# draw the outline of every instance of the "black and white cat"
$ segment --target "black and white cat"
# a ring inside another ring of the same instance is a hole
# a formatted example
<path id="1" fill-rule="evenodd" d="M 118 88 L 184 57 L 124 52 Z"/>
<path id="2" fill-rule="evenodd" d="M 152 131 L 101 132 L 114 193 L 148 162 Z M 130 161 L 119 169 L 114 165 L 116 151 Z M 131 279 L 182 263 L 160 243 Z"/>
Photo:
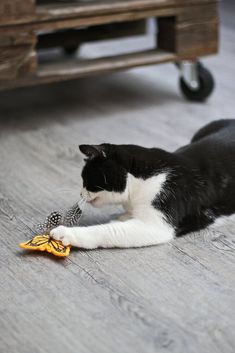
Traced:
<path id="1" fill-rule="evenodd" d="M 51 231 L 51 237 L 62 241 L 64 245 L 71 245 L 87 249 L 115 247 L 139 247 L 168 242 L 176 237 L 205 228 L 221 216 L 227 216 L 235 213 L 235 120 L 219 120 L 211 123 L 197 132 L 189 144 L 172 153 L 156 148 L 148 148 L 132 145 L 122 145 L 102 144 L 97 146 L 89 145 L 81 145 L 80 150 L 86 157 L 86 162 L 82 172 L 83 184 L 81 195 L 93 206 L 98 207 L 109 204 L 121 204 L 125 210 L 125 214 L 118 220 L 107 224 L 82 227 L 68 228 L 61 225 Z"/>

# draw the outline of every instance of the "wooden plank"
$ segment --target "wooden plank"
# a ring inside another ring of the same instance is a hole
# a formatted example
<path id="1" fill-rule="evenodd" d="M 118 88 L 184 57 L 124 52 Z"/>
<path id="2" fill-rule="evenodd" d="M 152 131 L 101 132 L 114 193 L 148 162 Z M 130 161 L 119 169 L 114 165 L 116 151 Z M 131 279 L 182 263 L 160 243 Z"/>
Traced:
<path id="1" fill-rule="evenodd" d="M 99 14 L 110 14 L 127 12 L 134 11 L 141 11 L 149 9 L 157 9 L 162 8 L 171 7 L 198 5 L 201 3 L 215 3 L 215 0 L 127 0 L 123 1 L 116 0 L 112 1 L 88 1 L 71 3 L 67 2 L 61 4 L 59 3 L 38 6 L 36 12 L 37 10 L 37 20 L 40 21 L 56 20 L 60 18 L 66 18 L 78 16 L 93 16 L 94 13 Z"/>
<path id="2" fill-rule="evenodd" d="M 207 4 L 200 4 L 196 5 L 192 8 L 191 6 L 185 6 L 181 8 L 177 15 L 177 22 L 182 23 L 199 23 L 206 22 L 210 21 L 214 19 L 218 19 L 218 4 L 215 2 Z"/>
<path id="3" fill-rule="evenodd" d="M 26 23 L 13 26 L 0 27 L 0 37 L 2 32 L 3 33 L 9 34 L 13 33 L 17 30 L 24 31 L 54 31 L 63 29 L 76 28 L 81 28 L 87 26 L 91 26 L 122 22 L 135 21 L 148 18 L 157 17 L 171 17 L 176 16 L 180 13 L 180 9 L 170 8 L 160 8 L 157 9 L 137 11 L 107 15 L 95 15 L 84 17 L 77 17 L 69 19 L 64 19 L 51 21 Z"/>
<path id="4" fill-rule="evenodd" d="M 19 86 L 39 84 L 64 80 L 73 79 L 80 77 L 97 74 L 102 74 L 114 71 L 126 70 L 135 67 L 173 61 L 177 60 L 175 54 L 162 51 L 163 50 L 149 50 L 143 52 L 130 54 L 120 55 L 113 57 L 109 57 L 98 59 L 81 60 L 74 58 L 73 59 L 56 63 L 42 64 L 39 68 L 35 76 L 17 80 L 12 82 L 0 82 L 0 89 L 5 89 Z"/>
<path id="5" fill-rule="evenodd" d="M 169 16 L 177 15 L 181 8 L 178 2 L 170 5 L 164 0 L 160 4 L 152 0 L 149 2 L 137 1 L 132 1 L 126 2 L 119 2 L 119 1 L 111 6 L 108 2 L 99 2 L 95 5 L 84 4 L 81 6 L 69 7 L 63 11 L 55 7 L 51 13 L 47 7 L 37 7 L 36 15 L 33 21 L 23 21 L 23 17 L 21 21 L 15 21 L 14 25 L 21 25 L 21 30 L 52 30 L 93 25 L 116 22 L 137 20 L 150 17 Z M 215 3 L 215 0 L 204 0 L 203 3 Z M 197 1 L 190 2 L 190 6 L 194 6 L 199 3 Z M 4 28 L 4 31 L 10 31 L 11 33 L 12 27 L 8 28 Z M 116 7 L 113 5 L 117 5 L 119 10 L 115 11 Z M 122 6 L 120 9 L 120 3 Z"/>
<path id="6" fill-rule="evenodd" d="M 37 65 L 37 58 L 32 46 L 24 45 L 25 46 L 2 47 L 0 51 L 0 80 L 5 80 L 10 81 L 19 77 L 22 75 L 27 77 L 36 71 Z"/>
<path id="7" fill-rule="evenodd" d="M 196 58 L 200 56 L 216 53 L 218 49 L 218 21 L 217 6 L 214 4 L 207 5 L 195 6 L 193 11 L 189 8 L 185 7 L 179 12 L 177 16 L 174 16 L 158 19 L 158 42 L 159 48 L 172 51 L 181 56 L 188 56 L 188 58 Z"/>
<path id="8" fill-rule="evenodd" d="M 48 21 L 60 19 L 65 19 L 77 16 L 92 16 L 94 13 L 99 14 L 110 14 L 124 12 L 144 10 L 152 8 L 175 7 L 187 5 L 189 6 L 193 5 L 197 5 L 201 3 L 211 3 L 216 1 L 214 0 L 146 0 L 131 0 L 121 1 L 115 0 L 103 1 L 99 0 L 87 1 L 56 1 L 52 2 L 44 1 L 37 1 L 37 6 L 35 7 L 35 0 L 23 0 L 25 1 L 13 0 L 10 3 L 6 0 L 2 0 L 0 6 L 0 25 L 7 25 L 19 23 L 24 23 L 34 21 Z"/>
<path id="9" fill-rule="evenodd" d="M 35 45 L 37 37 L 36 37 L 35 33 L 31 32 L 23 32 L 15 31 L 15 32 L 11 34 L 6 34 L 8 33 L 1 32 L 0 39 L 0 47 L 26 45 Z"/>
<path id="10" fill-rule="evenodd" d="M 110 57 L 98 59 L 82 60 L 77 59 L 68 61 L 67 65 L 65 62 L 59 63 L 48 64 L 41 67 L 38 72 L 38 77 L 51 80 L 58 79 L 61 77 L 66 79 L 74 77 L 78 77 L 85 76 L 98 73 L 100 74 L 112 71 L 117 71 L 131 68 L 145 65 L 149 65 L 166 62 L 170 61 L 175 60 L 175 54 L 166 52 L 159 50 L 149 50 L 143 52 L 137 53 L 118 55 L 114 57 Z"/>
<path id="11" fill-rule="evenodd" d="M 191 58 L 196 58 L 201 56 L 208 55 L 218 52 L 218 23 L 217 19 L 209 22 L 199 23 L 195 24 L 187 23 L 178 24 L 175 18 L 169 18 L 167 19 L 163 19 L 159 21 L 158 43 L 159 47 L 165 50 L 169 50 L 176 53 L 180 56 Z"/>
<path id="12" fill-rule="evenodd" d="M 217 20 L 215 20 L 210 22 L 197 24 L 179 25 L 177 27 L 178 33 L 176 37 L 176 52 L 180 55 L 184 55 L 191 57 L 198 57 L 215 53 L 218 51 L 218 24 Z"/>
<path id="13" fill-rule="evenodd" d="M 31 50 L 28 55 L 27 57 L 18 68 L 17 74 L 17 78 L 22 77 L 26 77 L 33 76 L 36 74 L 38 67 L 38 59 L 37 54 L 35 50 Z"/>
<path id="14" fill-rule="evenodd" d="M 64 19 L 56 19 L 52 21 L 36 21 L 29 23 L 24 23 L 13 26 L 0 27 L 0 37 L 2 32 L 3 33 L 9 34 L 13 33 L 17 30 L 24 31 L 53 31 L 62 29 L 77 28 L 81 28 L 87 26 L 91 26 L 133 21 L 144 19 L 151 17 L 174 16 L 178 12 L 173 8 L 161 8 L 157 9 L 149 10 L 136 11 L 121 13 L 117 13 L 109 15 L 101 15 L 92 13 L 92 16 L 82 17 L 78 16 L 74 18 Z"/>
<path id="15" fill-rule="evenodd" d="M 216 4 L 212 4 L 210 5 L 203 5 L 195 7 L 193 13 L 190 10 L 190 8 L 185 8 L 182 13 L 177 16 L 176 21 L 176 32 L 175 36 L 176 44 L 176 52 L 181 55 L 195 56 L 196 52 L 198 56 L 216 53 L 218 49 L 218 10 Z"/>
<path id="16" fill-rule="evenodd" d="M 35 11 L 35 1 L 33 0 L 1 0 L 0 5 L 0 26 L 8 24 L 13 23 L 24 21 L 30 21 L 34 17 Z"/>
<path id="17" fill-rule="evenodd" d="M 18 78 L 16 77 L 31 75 L 36 71 L 37 67 L 37 56 L 35 50 L 36 41 L 37 37 L 33 32 L 24 32 L 16 31 L 10 35 L 6 33 L 2 33 L 0 37 L 0 80 L 12 80 Z"/>

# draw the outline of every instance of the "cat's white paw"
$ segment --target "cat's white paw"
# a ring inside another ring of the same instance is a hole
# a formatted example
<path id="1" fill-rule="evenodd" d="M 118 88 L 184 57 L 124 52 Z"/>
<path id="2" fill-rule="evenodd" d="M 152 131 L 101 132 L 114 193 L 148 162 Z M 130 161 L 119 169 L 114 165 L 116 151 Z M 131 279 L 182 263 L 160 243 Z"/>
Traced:
<path id="1" fill-rule="evenodd" d="M 64 246 L 70 245 L 75 246 L 80 248 L 91 249 L 97 248 L 97 246 L 96 237 L 88 235 L 86 229 L 84 234 L 84 229 L 81 228 L 83 227 L 74 228 L 66 227 L 61 225 L 51 231 L 50 234 L 51 237 L 62 242 Z"/>
<path id="2" fill-rule="evenodd" d="M 51 230 L 50 235 L 53 238 L 62 242 L 64 246 L 71 245 L 73 245 L 74 241 L 74 235 L 72 229 L 61 225 Z"/>

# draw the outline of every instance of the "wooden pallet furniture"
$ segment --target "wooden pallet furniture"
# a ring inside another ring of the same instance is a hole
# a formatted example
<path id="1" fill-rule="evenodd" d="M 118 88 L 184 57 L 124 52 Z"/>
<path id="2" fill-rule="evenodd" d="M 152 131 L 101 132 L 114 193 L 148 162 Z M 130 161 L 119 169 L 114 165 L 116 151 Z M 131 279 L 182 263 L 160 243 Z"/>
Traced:
<path id="1" fill-rule="evenodd" d="M 95 74 L 127 69 L 134 67 L 168 62 L 197 61 L 199 57 L 217 52 L 218 44 L 218 24 L 217 1 L 213 0 L 48 0 L 1 0 L 0 5 L 0 89 L 7 89 L 11 88 L 64 80 Z M 76 56 L 68 62 L 65 58 L 58 62 L 43 63 L 38 61 L 38 53 L 41 48 L 50 48 L 54 46 L 60 46 L 71 50 L 85 42 L 123 37 L 141 33 L 145 30 L 145 23 L 148 18 L 156 18 L 158 29 L 156 36 L 156 47 L 149 50 L 96 59 L 80 59 Z"/>

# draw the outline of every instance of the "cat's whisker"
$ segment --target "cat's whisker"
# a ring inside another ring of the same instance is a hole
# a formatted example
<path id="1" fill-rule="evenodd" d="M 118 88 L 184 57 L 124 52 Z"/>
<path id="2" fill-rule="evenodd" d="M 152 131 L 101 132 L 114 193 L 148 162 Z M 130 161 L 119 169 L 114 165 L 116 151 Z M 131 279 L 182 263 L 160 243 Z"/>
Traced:
<path id="1" fill-rule="evenodd" d="M 87 198 L 83 197 L 82 197 L 80 201 L 78 202 L 78 206 L 79 206 L 81 210 L 85 210 L 84 209 L 87 203 Z"/>
<path id="2" fill-rule="evenodd" d="M 107 180 L 104 172 L 103 171 L 104 181 L 105 179 L 105 184 L 107 184 Z"/>
<path id="3" fill-rule="evenodd" d="M 94 186 L 102 190 L 103 191 L 105 191 L 105 189 L 97 185 Z"/>
<path id="4" fill-rule="evenodd" d="M 77 203 L 79 204 L 83 203 L 87 201 L 87 198 L 83 196 L 82 196 L 80 201 Z"/>

